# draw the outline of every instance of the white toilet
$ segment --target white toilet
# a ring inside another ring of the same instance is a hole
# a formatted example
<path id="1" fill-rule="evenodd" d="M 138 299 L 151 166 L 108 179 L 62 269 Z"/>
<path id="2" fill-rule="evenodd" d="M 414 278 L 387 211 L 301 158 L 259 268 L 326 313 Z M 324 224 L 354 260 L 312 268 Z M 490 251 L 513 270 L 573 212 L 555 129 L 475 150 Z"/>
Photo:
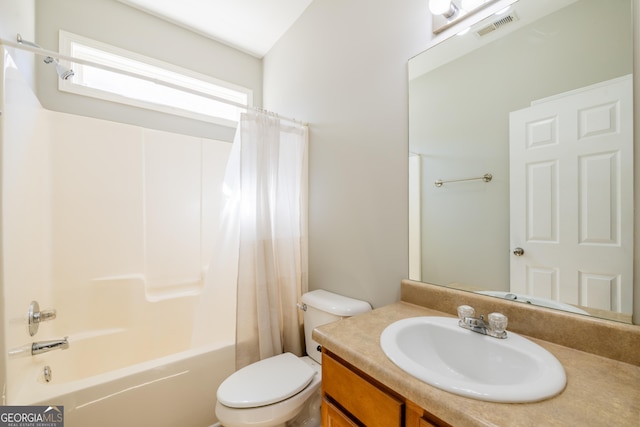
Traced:
<path id="1" fill-rule="evenodd" d="M 308 427 L 320 425 L 320 412 L 321 350 L 319 344 L 310 337 L 314 328 L 343 318 L 370 311 L 372 307 L 366 302 L 346 297 L 322 290 L 316 290 L 304 294 L 301 299 L 302 304 L 307 356 L 298 357 L 290 353 L 285 353 L 254 363 L 239 370 L 227 378 L 219 387 L 217 393 L 216 415 L 223 427 L 275 427 L 288 425 L 293 426 Z"/>

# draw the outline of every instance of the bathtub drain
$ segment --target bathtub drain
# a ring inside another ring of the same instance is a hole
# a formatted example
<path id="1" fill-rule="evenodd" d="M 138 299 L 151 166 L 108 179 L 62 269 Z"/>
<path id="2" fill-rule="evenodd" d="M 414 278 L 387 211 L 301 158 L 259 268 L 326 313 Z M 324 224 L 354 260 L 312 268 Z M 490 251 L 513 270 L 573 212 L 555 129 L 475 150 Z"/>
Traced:
<path id="1" fill-rule="evenodd" d="M 50 366 L 48 366 L 48 365 L 44 367 L 44 373 L 43 371 L 45 381 L 48 382 L 50 382 L 52 378 L 52 372 Z"/>

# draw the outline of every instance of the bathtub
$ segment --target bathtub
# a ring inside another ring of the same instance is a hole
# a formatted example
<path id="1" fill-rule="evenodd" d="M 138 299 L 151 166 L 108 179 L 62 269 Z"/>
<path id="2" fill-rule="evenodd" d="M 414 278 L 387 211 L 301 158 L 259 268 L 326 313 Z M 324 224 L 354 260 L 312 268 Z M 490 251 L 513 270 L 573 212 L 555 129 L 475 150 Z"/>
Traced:
<path id="1" fill-rule="evenodd" d="M 217 421 L 215 415 L 216 391 L 221 382 L 234 371 L 235 347 L 233 343 L 220 343 L 178 353 L 80 379 L 86 372 L 56 362 L 63 360 L 64 351 L 57 351 L 58 360 L 49 357 L 47 361 L 35 361 L 25 382 L 31 385 L 23 388 L 13 404 L 46 405 L 63 405 L 66 427 L 161 426 L 171 427 L 178 426 L 208 427 Z M 51 382 L 46 382 L 44 378 L 44 363 L 48 363 L 52 371 Z M 88 370 L 94 361 L 88 357 L 84 364 Z"/>
<path id="2" fill-rule="evenodd" d="M 231 290 L 213 286 L 196 293 L 151 301 L 144 289 L 144 282 L 135 276 L 90 281 L 89 286 L 78 287 L 73 294 L 66 294 L 54 305 L 59 309 L 56 319 L 41 324 L 37 333 L 26 343 L 9 350 L 7 386 L 5 396 L 7 405 L 64 405 L 65 427 L 160 426 L 208 427 L 216 423 L 215 410 L 217 387 L 235 370 L 235 300 L 224 296 Z M 31 343 L 67 336 L 69 345 L 67 349 L 57 349 L 37 355 L 31 355 Z M 87 306 L 87 301 L 100 301 L 90 305 L 90 314 L 76 307 Z M 27 328 L 15 321 L 15 329 Z M 46 369 L 51 374 L 47 382 Z"/>
<path id="3" fill-rule="evenodd" d="M 63 405 L 66 427 L 109 426 L 181 426 L 208 427 L 215 423 L 216 388 L 234 369 L 237 249 L 233 250 L 235 235 L 221 225 L 222 198 L 220 194 L 230 143 L 170 133 L 44 109 L 11 56 L 15 53 L 0 45 L 0 108 L 3 117 L 0 144 L 2 159 L 2 271 L 0 281 L 0 405 Z M 43 309 L 55 309 L 58 316 L 39 325 L 39 330 L 32 335 L 27 326 L 28 308 L 35 299 Z M 69 348 L 32 356 L 32 343 L 68 338 Z M 45 367 L 51 371 L 50 381 L 45 381 Z"/>
<path id="4" fill-rule="evenodd" d="M 67 295 L 56 304 L 61 308 L 56 319 L 42 324 L 30 343 L 13 348 L 9 353 L 6 403 L 10 405 L 64 405 L 65 427 L 160 426 L 208 427 L 216 423 L 215 410 L 217 388 L 235 369 L 235 336 L 233 304 L 213 287 L 211 291 L 152 301 L 145 295 L 142 280 L 130 278 L 119 279 L 93 281 L 90 286 L 77 289 L 73 296 Z M 69 347 L 35 355 L 31 355 L 31 343 L 68 336 Z M 84 301 L 100 301 L 100 305 L 92 305 L 92 316 L 73 307 L 82 305 Z M 222 301 L 228 304 L 227 311 L 220 305 Z"/>

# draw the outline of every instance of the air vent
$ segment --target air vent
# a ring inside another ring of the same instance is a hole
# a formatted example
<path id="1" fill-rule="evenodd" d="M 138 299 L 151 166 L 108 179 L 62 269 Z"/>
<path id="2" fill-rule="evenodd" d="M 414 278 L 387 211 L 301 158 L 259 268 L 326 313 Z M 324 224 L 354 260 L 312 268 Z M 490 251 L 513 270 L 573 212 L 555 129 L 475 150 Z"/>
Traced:
<path id="1" fill-rule="evenodd" d="M 476 34 L 480 37 L 484 36 L 493 32 L 500 28 L 518 20 L 519 19 L 515 13 L 513 12 L 504 16 L 490 24 L 476 31 Z"/>

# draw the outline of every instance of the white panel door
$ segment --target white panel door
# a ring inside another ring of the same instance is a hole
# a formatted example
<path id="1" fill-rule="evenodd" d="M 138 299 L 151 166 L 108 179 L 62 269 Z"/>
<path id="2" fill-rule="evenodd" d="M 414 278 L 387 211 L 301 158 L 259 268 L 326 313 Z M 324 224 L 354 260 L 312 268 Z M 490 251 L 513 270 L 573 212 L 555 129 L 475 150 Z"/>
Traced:
<path id="1" fill-rule="evenodd" d="M 512 250 L 523 249 L 522 255 L 511 254 L 511 291 L 601 309 L 627 313 L 632 311 L 633 252 L 633 163 L 632 84 L 630 75 L 533 103 L 531 107 L 510 113 L 510 178 L 511 240 Z"/>

